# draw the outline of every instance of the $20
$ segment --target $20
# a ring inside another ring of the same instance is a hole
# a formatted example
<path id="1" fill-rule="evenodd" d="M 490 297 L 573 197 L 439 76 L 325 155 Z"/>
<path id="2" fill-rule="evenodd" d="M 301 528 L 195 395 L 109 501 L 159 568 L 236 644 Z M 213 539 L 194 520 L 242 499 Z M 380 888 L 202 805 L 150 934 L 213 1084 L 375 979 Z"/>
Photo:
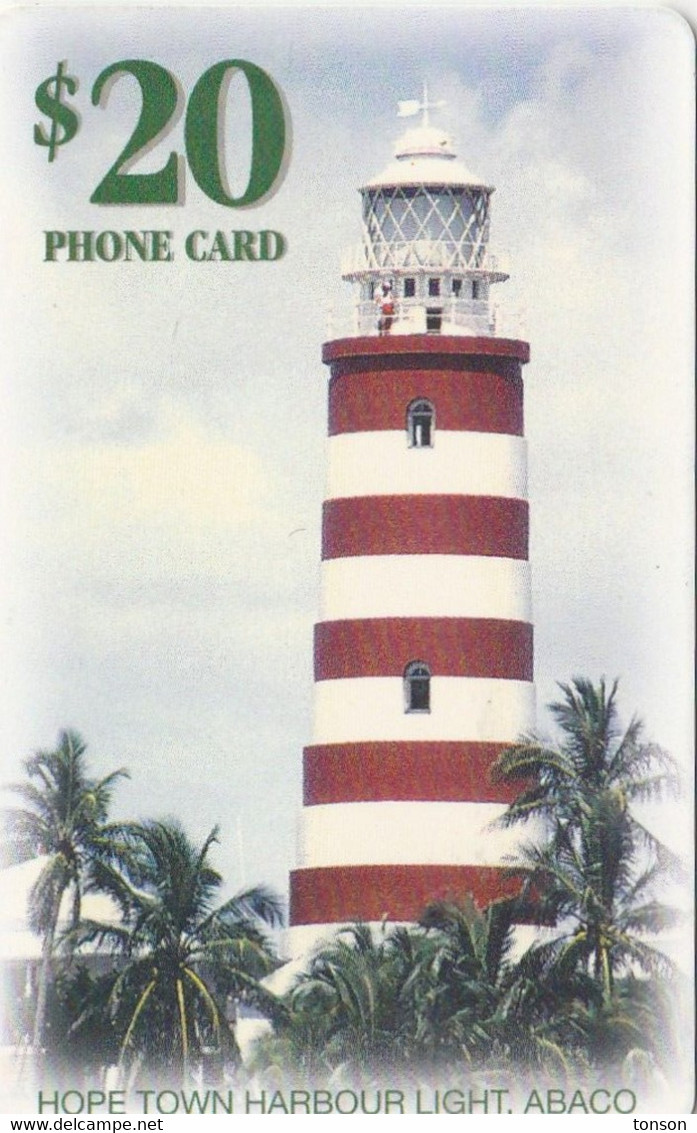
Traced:
<path id="1" fill-rule="evenodd" d="M 242 207 L 256 203 L 269 192 L 281 172 L 286 146 L 286 121 L 282 99 L 270 76 L 258 66 L 245 60 L 224 60 L 209 68 L 196 82 L 187 103 L 184 136 L 189 169 L 201 190 L 214 202 L 229 207 Z M 147 174 L 124 171 L 173 125 L 179 102 L 179 87 L 173 75 L 160 65 L 148 60 L 121 60 L 104 69 L 95 80 L 90 98 L 97 107 L 119 75 L 133 75 L 141 88 L 142 104 L 139 119 L 126 146 L 93 192 L 89 201 L 99 204 L 177 204 L 180 198 L 181 159 L 173 150 L 161 169 Z M 221 171 L 221 118 L 227 86 L 236 71 L 242 73 L 248 85 L 252 114 L 250 171 L 247 184 L 241 196 L 233 197 Z M 49 146 L 49 160 L 53 159 L 55 147 L 75 137 L 79 121 L 74 111 L 62 102 L 62 85 L 73 95 L 78 87 L 74 79 L 64 74 L 62 62 L 55 75 L 40 85 L 36 93 L 37 106 L 53 120 L 49 139 L 41 126 L 35 126 L 35 143 Z M 55 137 L 58 125 L 64 130 L 62 139 Z"/>

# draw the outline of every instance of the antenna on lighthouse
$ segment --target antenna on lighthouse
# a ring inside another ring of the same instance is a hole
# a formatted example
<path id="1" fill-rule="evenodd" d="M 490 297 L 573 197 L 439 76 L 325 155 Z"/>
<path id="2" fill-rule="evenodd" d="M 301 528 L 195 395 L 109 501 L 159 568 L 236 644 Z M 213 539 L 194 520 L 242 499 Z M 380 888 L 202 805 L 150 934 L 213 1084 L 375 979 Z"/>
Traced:
<path id="1" fill-rule="evenodd" d="M 422 126 L 429 127 L 429 110 L 441 108 L 447 104 L 443 99 L 429 103 L 427 83 L 424 81 L 422 102 L 417 99 L 398 101 L 398 117 L 410 117 L 420 112 L 423 112 Z"/>

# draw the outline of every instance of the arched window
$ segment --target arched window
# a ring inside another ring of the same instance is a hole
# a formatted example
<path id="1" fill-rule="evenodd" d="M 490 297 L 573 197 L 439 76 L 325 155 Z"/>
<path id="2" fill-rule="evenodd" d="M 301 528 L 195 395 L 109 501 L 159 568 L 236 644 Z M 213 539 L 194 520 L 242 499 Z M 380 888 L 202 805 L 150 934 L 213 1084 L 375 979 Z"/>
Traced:
<path id="1" fill-rule="evenodd" d="M 420 398 L 410 403 L 407 410 L 407 430 L 410 447 L 431 447 L 433 443 L 433 436 L 435 428 L 435 411 L 431 402 L 426 399 Z"/>
<path id="2" fill-rule="evenodd" d="M 430 712 L 430 684 L 431 674 L 428 665 L 420 661 L 412 661 L 405 668 L 404 677 L 405 712 Z"/>

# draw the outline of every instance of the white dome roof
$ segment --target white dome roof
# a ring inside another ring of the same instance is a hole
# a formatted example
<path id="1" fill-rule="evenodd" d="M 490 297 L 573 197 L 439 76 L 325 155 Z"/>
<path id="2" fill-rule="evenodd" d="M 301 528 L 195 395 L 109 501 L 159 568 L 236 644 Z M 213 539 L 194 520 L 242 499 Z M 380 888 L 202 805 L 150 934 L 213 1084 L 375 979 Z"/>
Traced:
<path id="1" fill-rule="evenodd" d="M 377 176 L 364 185 L 364 189 L 398 185 L 438 184 L 478 187 L 494 191 L 483 180 L 472 173 L 458 160 L 450 137 L 440 128 L 428 125 L 420 125 L 405 132 L 396 144 L 395 159 Z"/>

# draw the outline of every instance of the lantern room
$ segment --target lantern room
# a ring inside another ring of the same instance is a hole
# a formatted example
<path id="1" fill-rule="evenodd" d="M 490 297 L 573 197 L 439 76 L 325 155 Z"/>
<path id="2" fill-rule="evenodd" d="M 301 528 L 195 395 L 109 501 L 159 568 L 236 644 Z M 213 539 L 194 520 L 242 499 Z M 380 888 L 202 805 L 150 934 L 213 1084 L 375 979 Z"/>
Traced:
<path id="1" fill-rule="evenodd" d="M 344 257 L 342 276 L 356 286 L 356 334 L 377 333 L 375 309 L 386 283 L 395 310 L 388 331 L 398 334 L 429 333 L 476 335 L 496 334 L 496 312 L 491 300 L 491 285 L 509 278 L 500 261 L 489 249 L 491 186 L 469 171 L 458 158 L 448 133 L 428 123 L 429 104 L 425 94 L 424 101 L 402 104 L 423 112 L 423 123 L 406 131 L 396 145 L 394 160 L 377 176 L 362 187 L 362 241 Z"/>

